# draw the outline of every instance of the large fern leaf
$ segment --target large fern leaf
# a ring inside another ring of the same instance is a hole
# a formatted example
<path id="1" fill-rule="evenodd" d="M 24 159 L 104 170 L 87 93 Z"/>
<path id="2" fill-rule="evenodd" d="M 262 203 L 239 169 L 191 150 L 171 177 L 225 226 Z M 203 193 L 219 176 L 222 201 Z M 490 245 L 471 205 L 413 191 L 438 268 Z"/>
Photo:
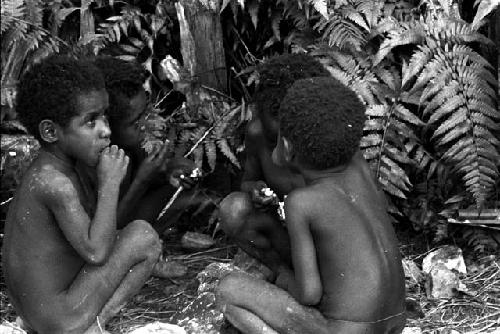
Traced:
<path id="1" fill-rule="evenodd" d="M 494 106 L 495 93 L 494 85 L 495 81 L 490 69 L 488 62 L 467 45 L 460 44 L 452 45 L 444 44 L 442 48 L 435 45 L 432 58 L 428 56 L 416 56 L 427 61 L 426 65 L 417 67 L 422 70 L 417 76 L 414 68 L 407 78 L 417 77 L 415 85 L 424 87 L 420 102 L 425 106 L 423 110 L 424 116 L 428 116 L 427 127 L 432 133 L 432 138 L 444 162 L 454 167 L 453 171 L 462 176 L 463 182 L 467 189 L 473 196 L 480 208 L 494 186 L 499 174 L 498 169 L 495 163 L 500 158 L 498 140 L 495 136 L 500 120 L 500 113 Z M 421 48 L 419 52 L 423 53 L 429 47 Z"/>
<path id="2" fill-rule="evenodd" d="M 16 20 L 22 19 L 24 15 L 24 0 L 2 0 L 1 5 L 1 32 L 2 34 L 9 28 L 14 25 Z"/>

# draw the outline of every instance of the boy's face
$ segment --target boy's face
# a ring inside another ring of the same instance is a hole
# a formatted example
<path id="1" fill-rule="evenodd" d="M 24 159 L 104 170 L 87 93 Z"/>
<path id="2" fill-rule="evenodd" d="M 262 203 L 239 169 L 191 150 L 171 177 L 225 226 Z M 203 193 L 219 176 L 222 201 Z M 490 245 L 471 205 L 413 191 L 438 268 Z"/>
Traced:
<path id="1" fill-rule="evenodd" d="M 96 166 L 99 161 L 100 155 L 103 150 L 110 145 L 110 137 L 111 131 L 109 127 L 105 112 L 108 107 L 108 95 L 105 89 L 78 94 L 76 98 L 75 105 L 75 111 L 76 115 L 71 118 L 68 125 L 61 129 L 58 142 L 63 151 L 69 158 L 81 161 L 90 166 Z"/>
<path id="2" fill-rule="evenodd" d="M 145 128 L 143 122 L 147 112 L 148 102 L 146 94 L 144 90 L 142 90 L 130 99 L 124 100 L 127 109 L 124 113 L 125 115 L 123 119 L 119 120 L 116 124 L 112 124 L 113 134 L 113 143 L 126 150 L 131 151 L 135 151 L 140 150 L 141 145 L 145 132 Z"/>

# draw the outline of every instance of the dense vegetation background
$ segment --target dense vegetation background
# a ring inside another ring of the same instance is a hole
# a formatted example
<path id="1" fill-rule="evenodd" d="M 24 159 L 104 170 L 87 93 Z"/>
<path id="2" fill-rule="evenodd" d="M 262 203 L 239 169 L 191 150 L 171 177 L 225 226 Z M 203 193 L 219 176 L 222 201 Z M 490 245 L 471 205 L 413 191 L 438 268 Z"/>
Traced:
<path id="1" fill-rule="evenodd" d="M 1 27 L 2 213 L 6 210 L 12 191 L 36 144 L 30 138 L 22 137 L 24 142 L 12 141 L 10 135 L 23 133 L 24 129 L 16 120 L 14 101 L 16 84 L 20 76 L 33 63 L 54 52 L 65 52 L 80 56 L 107 54 L 141 62 L 151 75 L 145 85 L 151 94 L 152 104 L 146 150 L 157 141 L 168 137 L 176 142 L 175 154 L 190 155 L 208 173 L 202 191 L 208 196 L 204 206 L 215 203 L 236 185 L 244 150 L 242 139 L 244 124 L 251 116 L 251 96 L 258 77 L 253 69 L 270 56 L 286 52 L 306 52 L 318 58 L 334 76 L 353 89 L 367 106 L 367 116 L 361 148 L 390 201 L 393 218 L 406 228 L 426 235 L 435 242 L 452 241 L 480 253 L 496 251 L 500 241 L 498 230 L 500 142 L 499 84 L 500 17 L 497 0 L 374 1 L 360 0 L 222 0 L 174 1 L 170 0 L 126 1 L 100 0 L 1 0 Z M 211 221 L 217 216 L 214 210 Z"/>

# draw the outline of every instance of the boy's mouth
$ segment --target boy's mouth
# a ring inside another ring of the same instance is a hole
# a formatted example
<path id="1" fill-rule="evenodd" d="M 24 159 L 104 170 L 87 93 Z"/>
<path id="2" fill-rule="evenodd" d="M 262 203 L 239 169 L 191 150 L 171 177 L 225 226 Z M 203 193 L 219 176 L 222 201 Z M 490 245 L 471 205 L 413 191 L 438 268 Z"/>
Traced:
<path id="1" fill-rule="evenodd" d="M 111 143 L 109 141 L 99 149 L 99 154 L 102 154 L 103 151 L 110 146 Z"/>

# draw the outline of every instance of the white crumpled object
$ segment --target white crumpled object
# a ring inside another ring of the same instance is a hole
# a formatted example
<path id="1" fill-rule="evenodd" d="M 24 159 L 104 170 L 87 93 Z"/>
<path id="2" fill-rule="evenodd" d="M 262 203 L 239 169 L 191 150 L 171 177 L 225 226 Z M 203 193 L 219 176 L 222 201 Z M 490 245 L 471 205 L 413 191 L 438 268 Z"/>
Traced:
<path id="1" fill-rule="evenodd" d="M 143 326 L 137 328 L 127 333 L 129 334 L 186 334 L 185 329 L 179 326 L 173 324 L 158 322 L 150 323 Z"/>
<path id="2" fill-rule="evenodd" d="M 403 330 L 402 334 L 422 334 L 422 330 L 418 327 L 405 327 Z"/>
<path id="3" fill-rule="evenodd" d="M 439 266 L 443 266 L 450 270 L 463 274 L 467 273 L 466 267 L 462 253 L 461 249 L 455 246 L 448 245 L 440 248 L 428 254 L 423 260 L 422 264 L 422 268 L 423 272 L 429 274 L 434 267 Z"/>
<path id="4" fill-rule="evenodd" d="M 22 329 L 17 323 L 13 322 L 9 322 L 5 321 L 0 324 L 0 334 L 27 334 L 27 332 Z"/>

